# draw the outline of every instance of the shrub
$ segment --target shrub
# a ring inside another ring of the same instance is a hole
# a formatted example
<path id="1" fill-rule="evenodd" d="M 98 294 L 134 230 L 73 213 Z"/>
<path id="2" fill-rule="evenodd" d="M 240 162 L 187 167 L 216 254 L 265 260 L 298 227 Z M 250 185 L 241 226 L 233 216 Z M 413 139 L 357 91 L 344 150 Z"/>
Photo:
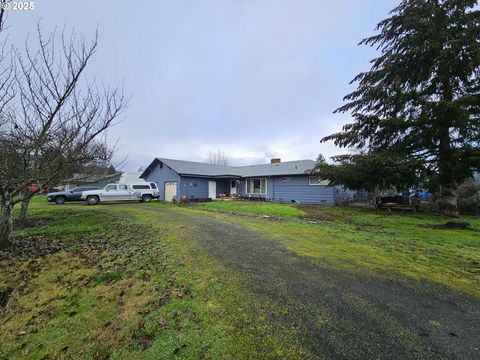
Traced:
<path id="1" fill-rule="evenodd" d="M 466 181 L 458 187 L 458 208 L 461 213 L 470 214 L 480 214 L 480 183 L 472 179 Z"/>

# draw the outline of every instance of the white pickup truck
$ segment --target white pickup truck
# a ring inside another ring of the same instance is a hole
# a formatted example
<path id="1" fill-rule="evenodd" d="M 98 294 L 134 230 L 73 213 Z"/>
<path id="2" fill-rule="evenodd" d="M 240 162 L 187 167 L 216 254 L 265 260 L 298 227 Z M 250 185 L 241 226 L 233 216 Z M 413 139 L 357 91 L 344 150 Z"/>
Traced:
<path id="1" fill-rule="evenodd" d="M 86 201 L 88 205 L 95 205 L 100 202 L 111 201 L 135 200 L 145 202 L 149 202 L 153 199 L 159 198 L 159 193 L 157 185 L 152 182 L 138 182 L 140 183 L 124 184 L 109 184 L 102 189 L 86 191 L 82 192 L 81 199 Z"/>

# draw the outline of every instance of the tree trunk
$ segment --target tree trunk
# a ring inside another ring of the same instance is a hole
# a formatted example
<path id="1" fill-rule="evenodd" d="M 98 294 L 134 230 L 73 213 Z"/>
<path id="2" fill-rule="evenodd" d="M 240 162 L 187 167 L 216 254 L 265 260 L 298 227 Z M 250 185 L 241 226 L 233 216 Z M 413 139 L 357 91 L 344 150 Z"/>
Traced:
<path id="1" fill-rule="evenodd" d="M 442 213 L 446 216 L 453 217 L 459 217 L 458 208 L 458 201 L 457 184 L 453 183 L 448 186 L 441 186 L 438 199 L 436 203 L 438 211 Z"/>
<path id="2" fill-rule="evenodd" d="M 2 202 L 0 217 L 0 249 L 5 248 L 9 246 L 11 242 L 11 237 L 13 229 L 13 222 L 12 218 L 13 206 L 11 200 L 6 200 Z"/>
<path id="3" fill-rule="evenodd" d="M 443 120 L 439 125 L 439 155 L 438 159 L 439 163 L 439 189 L 438 198 L 436 204 L 438 210 L 446 216 L 451 216 L 458 217 L 457 194 L 458 185 L 455 179 L 454 161 L 452 157 L 453 153 L 450 136 L 450 125 L 448 119 L 442 119 Z M 445 98 L 450 100 L 451 96 L 448 90 Z M 446 84 L 443 88 L 448 88 Z M 443 112 L 447 113 L 446 108 Z"/>
<path id="4" fill-rule="evenodd" d="M 30 198 L 27 198 L 22 201 L 20 215 L 19 219 L 22 221 L 24 221 L 27 219 L 27 215 L 30 201 Z"/>
<path id="5" fill-rule="evenodd" d="M 443 100 L 447 105 L 443 106 L 438 109 L 441 113 L 439 117 L 438 129 L 439 133 L 439 153 L 438 157 L 439 173 L 439 195 L 436 203 L 437 209 L 446 216 L 458 217 L 458 199 L 457 192 L 458 184 L 455 178 L 455 169 L 453 155 L 453 149 L 451 143 L 450 130 L 453 120 L 451 116 L 452 112 L 451 104 L 453 97 L 453 92 L 449 80 L 451 77 L 448 68 L 441 71 L 443 79 L 442 81 L 443 93 Z"/>

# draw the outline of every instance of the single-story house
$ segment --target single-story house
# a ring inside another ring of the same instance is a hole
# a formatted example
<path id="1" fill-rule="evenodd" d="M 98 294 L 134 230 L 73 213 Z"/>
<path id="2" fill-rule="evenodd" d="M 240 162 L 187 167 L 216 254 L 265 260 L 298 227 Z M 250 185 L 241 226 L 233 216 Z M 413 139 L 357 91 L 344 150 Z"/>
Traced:
<path id="1" fill-rule="evenodd" d="M 309 204 L 335 204 L 335 187 L 328 186 L 328 182 L 322 180 L 317 177 L 308 175 L 315 165 L 315 160 L 304 160 L 283 162 L 279 159 L 274 159 L 268 164 L 245 166 L 230 166 L 161 158 L 155 158 L 140 176 L 146 180 L 156 182 L 160 192 L 160 200 L 172 201 L 175 197 L 178 202 L 183 195 L 189 199 L 200 199 L 226 197 L 234 196 L 261 197 L 270 200 L 284 202 L 295 202 Z"/>

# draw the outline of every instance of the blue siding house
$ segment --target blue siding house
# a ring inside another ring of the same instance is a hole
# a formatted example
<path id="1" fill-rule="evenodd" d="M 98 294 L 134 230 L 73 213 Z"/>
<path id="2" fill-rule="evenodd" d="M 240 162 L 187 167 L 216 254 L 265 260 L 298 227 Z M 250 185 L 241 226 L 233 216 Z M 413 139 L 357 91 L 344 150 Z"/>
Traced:
<path id="1" fill-rule="evenodd" d="M 227 197 L 235 195 L 250 197 L 262 197 L 270 200 L 284 202 L 295 202 L 309 204 L 334 204 L 335 189 L 317 177 L 308 175 L 309 170 L 313 169 L 315 162 L 311 160 L 306 160 L 283 162 L 278 159 L 272 159 L 270 164 L 243 166 L 236 167 L 162 158 L 156 158 L 152 162 L 140 176 L 146 180 L 156 182 L 160 191 L 160 200 L 170 201 L 177 200 L 184 196 L 190 199 L 199 199 Z"/>

